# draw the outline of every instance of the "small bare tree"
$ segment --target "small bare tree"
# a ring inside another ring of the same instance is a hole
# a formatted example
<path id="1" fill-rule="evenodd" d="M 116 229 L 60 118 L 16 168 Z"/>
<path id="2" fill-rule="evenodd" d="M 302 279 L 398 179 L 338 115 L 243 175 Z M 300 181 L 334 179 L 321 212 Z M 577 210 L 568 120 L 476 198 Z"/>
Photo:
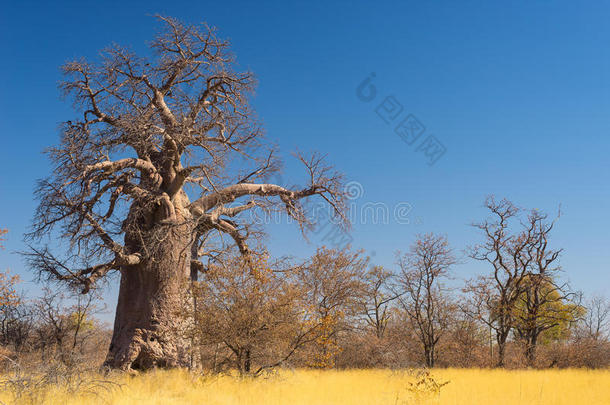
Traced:
<path id="1" fill-rule="evenodd" d="M 98 332 L 95 323 L 95 315 L 101 310 L 95 305 L 98 298 L 93 294 L 68 296 L 62 291 L 45 287 L 42 296 L 34 301 L 33 312 L 36 323 L 35 332 L 37 349 L 41 352 L 43 362 L 57 360 L 65 366 L 74 367 L 82 363 L 86 343 Z"/>
<path id="2" fill-rule="evenodd" d="M 585 304 L 586 311 L 581 321 L 586 339 L 587 338 L 597 341 L 602 341 L 610 339 L 610 300 L 606 297 L 602 295 L 597 295 L 590 298 Z"/>
<path id="3" fill-rule="evenodd" d="M 469 249 L 469 256 L 475 260 L 487 263 L 492 267 L 492 274 L 467 281 L 464 291 L 469 294 L 469 300 L 461 307 L 465 312 L 486 325 L 495 332 L 496 340 L 498 347 L 498 359 L 496 365 L 501 368 L 504 364 L 506 343 L 515 324 L 516 314 L 515 310 L 523 290 L 522 284 L 535 260 L 529 249 L 536 236 L 535 223 L 523 224 L 521 229 L 513 230 L 512 225 L 520 220 L 522 210 L 506 199 L 497 202 L 494 197 L 490 195 L 485 202 L 485 207 L 491 212 L 491 218 L 479 223 L 472 224 L 483 233 L 483 242 L 474 246 Z"/>
<path id="4" fill-rule="evenodd" d="M 227 237 L 245 256 L 249 252 L 248 239 L 253 233 L 253 220 L 245 215 L 252 210 L 283 209 L 305 229 L 309 226 L 305 206 L 299 202 L 310 196 L 320 196 L 340 219 L 345 220 L 342 178 L 318 156 L 298 156 L 305 167 L 307 179 L 303 187 L 293 189 L 265 182 L 280 166 L 274 147 L 264 140 L 261 127 L 248 103 L 256 82 L 251 72 L 235 72 L 228 41 L 219 39 L 214 28 L 185 25 L 173 18 L 159 17 L 164 29 L 151 43 L 152 54 L 142 58 L 125 48 L 114 46 L 104 50 L 98 63 L 76 60 L 63 66 L 66 80 L 60 85 L 65 94 L 73 99 L 81 117 L 63 123 L 60 144 L 47 151 L 53 166 L 53 174 L 40 182 L 36 193 L 40 201 L 30 235 L 35 245 L 28 254 L 31 267 L 52 278 L 83 287 L 84 293 L 113 271 L 119 271 L 121 278 L 114 331 L 105 366 L 120 369 L 185 366 L 189 363 L 189 342 L 180 338 L 184 325 L 172 315 L 190 293 L 190 281 L 204 266 L 198 259 Z M 66 255 L 57 256 L 42 244 L 42 236 L 58 236 L 68 241 Z"/>
<path id="5" fill-rule="evenodd" d="M 401 271 L 397 281 L 398 302 L 409 320 L 415 328 L 415 332 L 422 345 L 426 366 L 431 367 L 435 365 L 436 356 L 435 349 L 439 340 L 448 330 L 453 305 L 446 287 L 443 284 L 443 280 L 448 278 L 450 267 L 456 263 L 456 259 L 446 237 L 432 234 L 419 235 L 407 254 L 397 254 Z"/>
<path id="6" fill-rule="evenodd" d="M 482 367 L 485 363 L 484 355 L 488 341 L 487 332 L 476 320 L 460 311 L 456 310 L 452 320 L 449 334 L 444 340 L 443 347 L 449 355 L 444 358 L 446 364 L 457 367 Z"/>
<path id="7" fill-rule="evenodd" d="M 23 296 L 17 292 L 17 286 L 20 280 L 17 275 L 12 275 L 8 271 L 0 271 L 0 345 L 7 346 L 11 346 L 15 351 L 19 351 L 26 342 L 30 331 L 31 321 L 28 310 L 25 305 Z M 0 229 L 0 249 L 4 248 L 2 244 L 4 237 L 9 231 L 5 229 Z"/>
<path id="8" fill-rule="evenodd" d="M 384 336 L 391 313 L 389 306 L 398 296 L 391 289 L 391 285 L 394 275 L 380 266 L 374 266 L 365 274 L 364 281 L 364 287 L 362 304 L 362 308 L 367 326 L 372 329 L 375 336 L 380 340 Z"/>
<path id="9" fill-rule="evenodd" d="M 21 352 L 28 348 L 28 344 L 34 327 L 31 307 L 27 303 L 23 293 L 7 303 L 0 305 L 0 345 L 10 347 L 17 353 Z"/>
<path id="10" fill-rule="evenodd" d="M 11 276 L 8 271 L 0 271 L 0 307 L 10 307 L 18 305 L 19 301 L 19 297 L 16 290 L 16 286 L 19 281 L 19 277 L 16 275 Z M 5 239 L 4 235 L 8 234 L 8 230 L 4 229 L 0 229 L 0 249 L 5 249 L 2 243 Z"/>

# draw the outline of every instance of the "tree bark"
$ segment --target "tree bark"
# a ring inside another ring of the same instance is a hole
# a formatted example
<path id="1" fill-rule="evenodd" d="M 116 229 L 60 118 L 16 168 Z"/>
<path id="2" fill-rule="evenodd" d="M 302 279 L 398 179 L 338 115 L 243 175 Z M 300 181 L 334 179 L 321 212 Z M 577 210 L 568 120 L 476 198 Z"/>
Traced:
<path id="1" fill-rule="evenodd" d="M 534 330 L 528 338 L 526 344 L 527 344 L 525 352 L 526 359 L 528 367 L 534 367 L 536 359 L 536 355 L 537 339 L 538 337 L 536 332 Z"/>
<path id="2" fill-rule="evenodd" d="M 501 368 L 503 368 L 505 364 L 504 365 L 505 360 L 505 356 L 506 338 L 504 338 L 500 337 L 497 342 L 498 346 L 498 359 L 496 365 L 496 367 Z"/>
<path id="3" fill-rule="evenodd" d="M 434 347 L 435 346 L 426 346 L 424 349 L 425 355 L 425 359 L 426 367 L 429 368 L 433 368 L 435 364 Z"/>
<path id="4" fill-rule="evenodd" d="M 148 369 L 154 367 L 188 367 L 190 358 L 190 343 L 184 332 L 188 322 L 184 305 L 188 305 L 189 285 L 191 273 L 191 246 L 194 238 L 189 234 L 187 225 L 170 225 L 162 242 L 157 244 L 152 259 L 148 259 L 137 265 L 122 268 L 120 288 L 113 335 L 104 367 L 125 370 L 136 369 Z"/>
<path id="5" fill-rule="evenodd" d="M 251 354 L 249 349 L 246 349 L 245 352 L 244 367 L 244 371 L 246 374 L 250 373 L 251 369 Z"/>

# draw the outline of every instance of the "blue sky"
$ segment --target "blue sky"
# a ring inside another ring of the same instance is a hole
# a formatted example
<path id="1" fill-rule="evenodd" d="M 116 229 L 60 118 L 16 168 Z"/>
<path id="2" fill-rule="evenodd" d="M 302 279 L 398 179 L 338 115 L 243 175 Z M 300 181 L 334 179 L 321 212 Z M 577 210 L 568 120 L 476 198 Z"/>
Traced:
<path id="1" fill-rule="evenodd" d="M 325 152 L 330 162 L 362 186 L 363 194 L 357 203 L 380 202 L 392 208 L 401 203 L 410 203 L 409 224 L 353 224 L 353 245 L 367 250 L 375 263 L 393 267 L 393 251 L 407 248 L 418 232 L 444 232 L 458 252 L 479 237 L 467 224 L 486 216 L 481 204 L 487 194 L 511 198 L 519 205 L 555 213 L 560 204 L 563 211 L 553 241 L 565 249 L 562 259 L 565 275 L 576 289 L 601 293 L 610 286 L 609 207 L 610 87 L 610 3 L 604 2 L 448 2 L 184 2 L 149 1 L 143 2 L 11 2 L 4 5 L 0 17 L 0 37 L 3 59 L 0 65 L 0 194 L 0 226 L 11 229 L 5 250 L 0 252 L 0 268 L 9 268 L 27 280 L 32 279 L 15 251 L 25 248 L 21 240 L 36 207 L 31 195 L 36 179 L 46 176 L 50 167 L 40 151 L 58 141 L 57 124 L 74 117 L 69 101 L 61 101 L 57 87 L 60 65 L 69 59 L 84 56 L 94 60 L 100 49 L 115 42 L 146 53 L 146 43 L 159 27 L 150 14 L 161 13 L 193 23 L 205 21 L 219 28 L 221 36 L 231 38 L 239 66 L 252 70 L 260 81 L 254 104 L 270 139 L 276 141 L 287 159 L 285 179 L 298 178 L 302 174 L 289 156 L 294 149 Z M 404 108 L 404 114 L 412 114 L 446 147 L 446 153 L 431 167 L 423 154 L 401 140 L 374 111 L 385 96 L 393 96 Z M 268 243 L 273 254 L 309 255 L 321 241 L 319 234 L 306 243 L 294 225 L 270 225 Z M 378 98 L 367 104 L 356 97 L 356 87 L 374 71 Z M 467 261 L 453 270 L 457 280 L 485 270 L 481 265 Z"/>

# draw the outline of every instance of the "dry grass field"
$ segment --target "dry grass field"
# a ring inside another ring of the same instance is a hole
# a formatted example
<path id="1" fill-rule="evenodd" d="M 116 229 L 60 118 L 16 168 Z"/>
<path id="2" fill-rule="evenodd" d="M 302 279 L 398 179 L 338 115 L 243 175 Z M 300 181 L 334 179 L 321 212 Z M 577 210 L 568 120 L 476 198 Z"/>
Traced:
<path id="1" fill-rule="evenodd" d="M 468 405 L 540 405 L 544 404 L 563 405 L 599 405 L 610 404 L 610 370 L 522 370 L 438 369 L 427 375 L 415 372 L 379 370 L 325 371 L 300 370 L 294 371 L 285 370 L 258 378 L 243 378 L 228 376 L 196 376 L 185 371 L 156 371 L 136 376 L 115 376 L 111 385 L 95 383 L 83 383 L 76 393 L 57 388 L 38 388 L 38 392 L 23 392 L 20 398 L 14 398 L 15 390 L 3 390 L 0 394 L 0 401 L 5 404 L 17 403 L 58 404 L 135 404 L 158 405 L 193 404 L 219 405 L 282 404 L 292 405 L 365 404 L 369 405 L 426 404 Z"/>

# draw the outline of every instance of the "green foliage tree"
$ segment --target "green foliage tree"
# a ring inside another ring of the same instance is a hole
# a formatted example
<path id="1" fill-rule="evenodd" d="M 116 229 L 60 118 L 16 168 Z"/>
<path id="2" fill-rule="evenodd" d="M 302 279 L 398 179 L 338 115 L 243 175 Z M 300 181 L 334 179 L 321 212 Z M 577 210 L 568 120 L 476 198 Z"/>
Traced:
<path id="1" fill-rule="evenodd" d="M 567 337 L 571 327 L 578 319 L 584 315 L 584 308 L 574 300 L 579 296 L 566 290 L 565 286 L 558 286 L 555 281 L 547 277 L 543 277 L 538 274 L 529 274 L 522 284 L 522 289 L 514 309 L 515 324 L 514 328 L 516 336 L 525 343 L 525 356 L 529 366 L 535 366 L 537 345 L 547 344 Z"/>

